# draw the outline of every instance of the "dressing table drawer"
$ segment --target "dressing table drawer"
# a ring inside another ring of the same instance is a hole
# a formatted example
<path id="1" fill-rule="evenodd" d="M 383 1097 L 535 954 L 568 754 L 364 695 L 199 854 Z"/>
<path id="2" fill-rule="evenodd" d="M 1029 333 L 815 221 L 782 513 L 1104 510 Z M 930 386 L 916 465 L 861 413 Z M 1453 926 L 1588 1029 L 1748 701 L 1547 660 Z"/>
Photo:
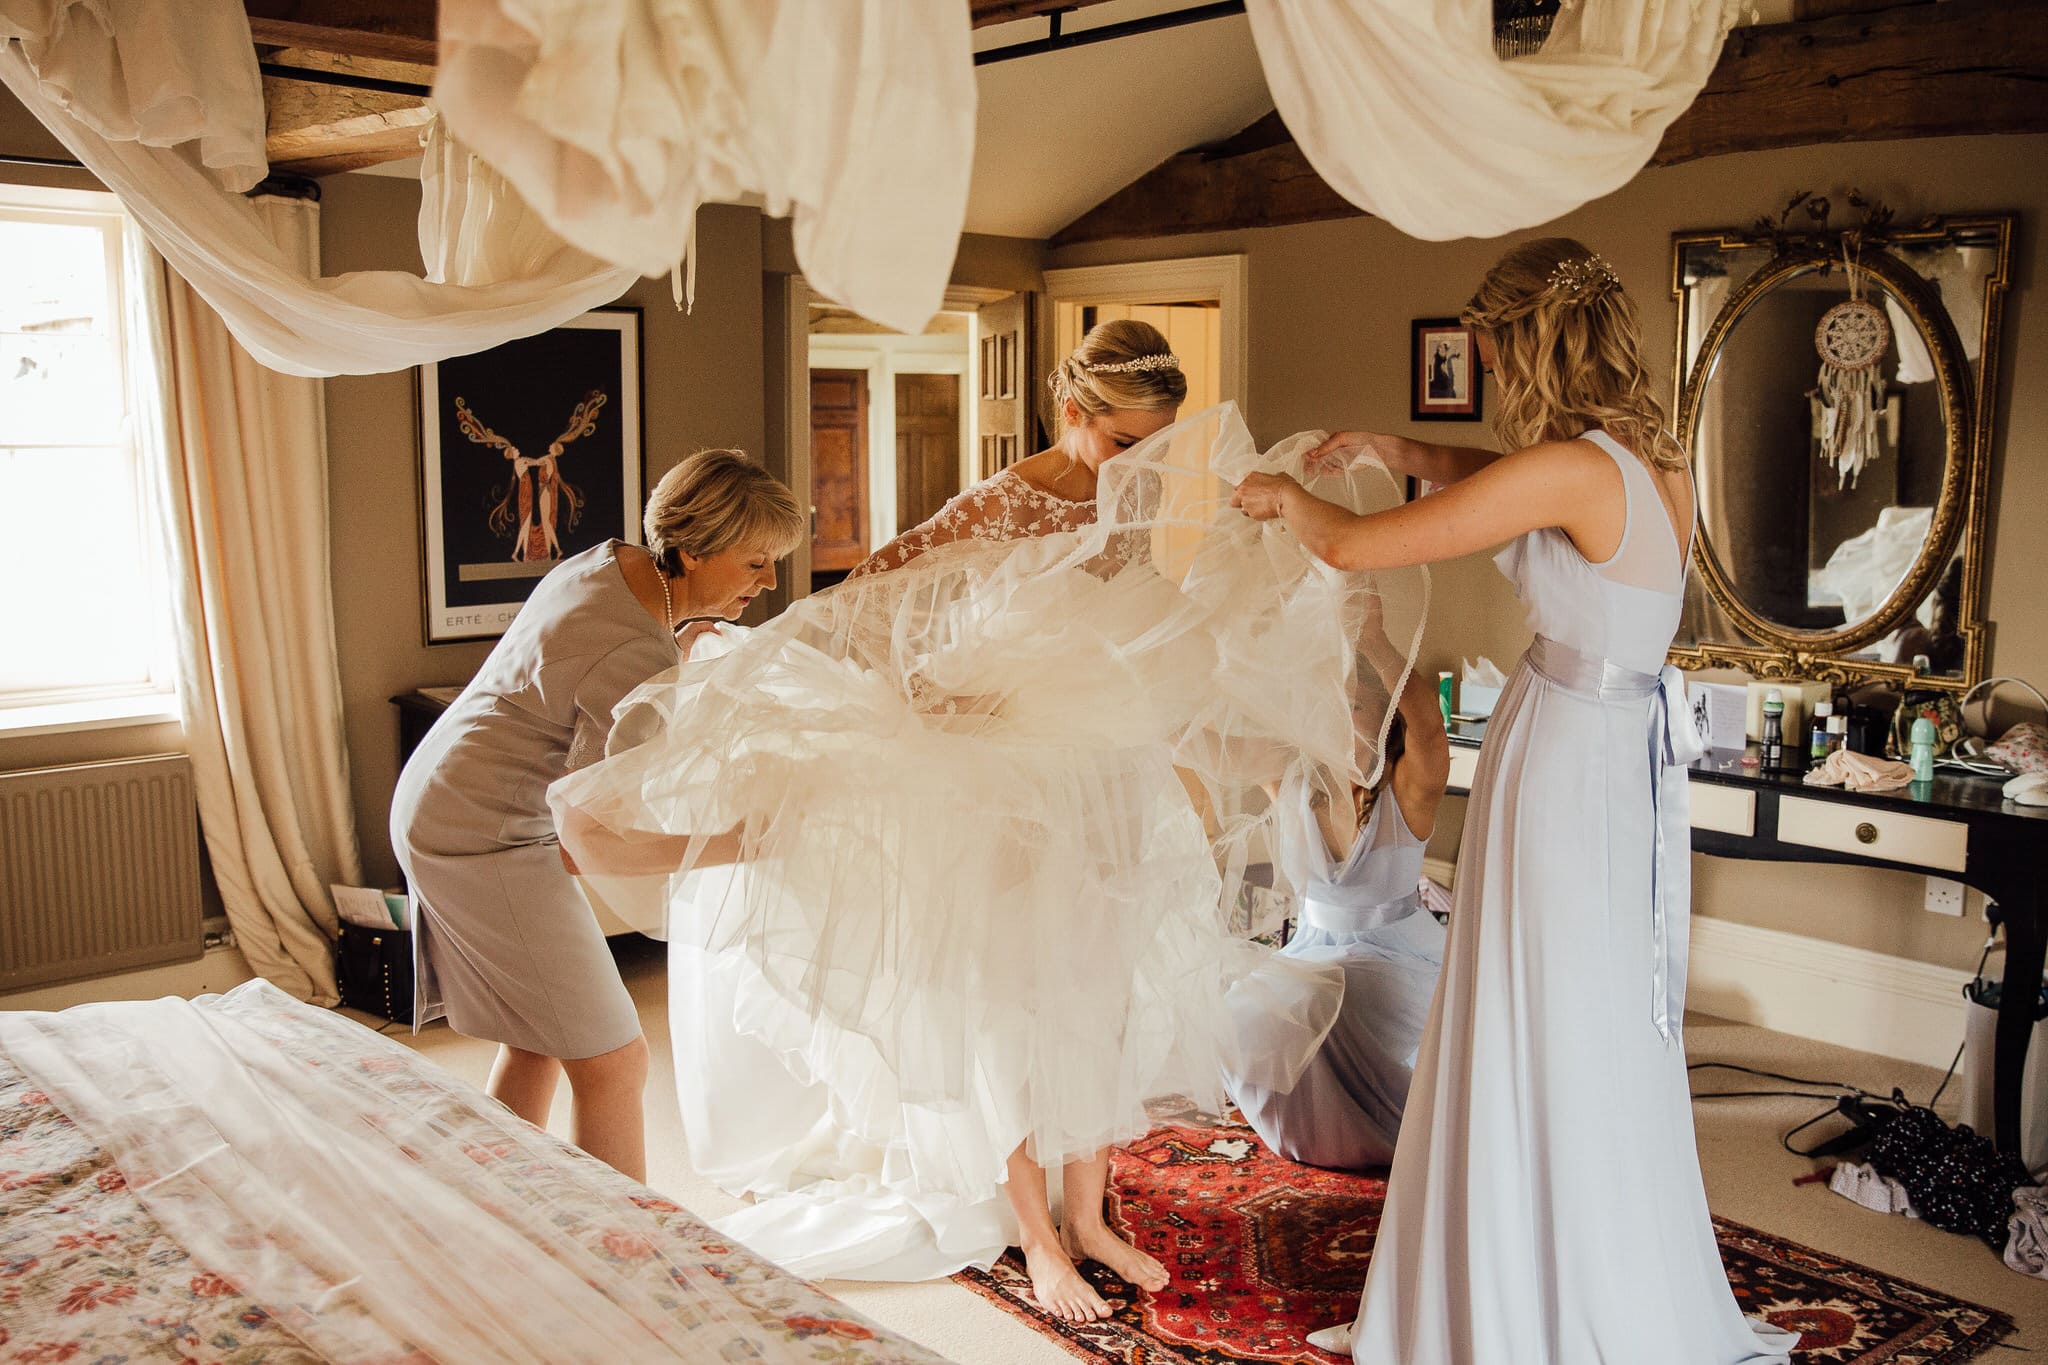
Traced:
<path id="1" fill-rule="evenodd" d="M 1688 785 L 1690 827 L 1751 838 L 1755 832 L 1756 792 L 1731 787 L 1715 786 L 1695 782 Z"/>
<path id="2" fill-rule="evenodd" d="M 1969 830 L 1967 823 L 1884 810 L 1863 809 L 1849 802 L 1823 801 L 1788 796 L 1779 800 L 1778 833 L 1779 841 L 1956 872 L 1965 870 Z"/>

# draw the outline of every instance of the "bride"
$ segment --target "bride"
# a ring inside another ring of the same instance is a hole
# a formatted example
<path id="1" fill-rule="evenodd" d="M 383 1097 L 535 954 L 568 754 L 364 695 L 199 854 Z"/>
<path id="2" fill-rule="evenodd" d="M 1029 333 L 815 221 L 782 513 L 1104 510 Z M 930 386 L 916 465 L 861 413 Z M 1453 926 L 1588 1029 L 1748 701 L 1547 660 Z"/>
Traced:
<path id="1" fill-rule="evenodd" d="M 1259 1059 L 1234 1058 L 1223 997 L 1264 959 L 1228 922 L 1265 819 L 1258 786 L 1312 762 L 1351 772 L 1357 759 L 1343 682 L 1368 581 L 1317 566 L 1291 541 L 1227 510 L 1229 483 L 1251 469 L 1300 468 L 1311 438 L 1260 456 L 1230 405 L 1174 425 L 1186 380 L 1157 330 L 1125 320 L 1097 327 L 1051 377 L 1065 429 L 1059 444 L 965 491 L 929 522 L 881 550 L 844 583 L 627 700 L 610 756 L 556 787 L 555 805 L 617 832 L 744 828 L 745 864 L 681 876 L 670 888 L 671 1026 L 692 1165 L 753 1205 L 720 1222 L 722 1230 L 805 1276 L 923 1280 L 1020 1248 L 1041 1305 L 1070 1321 L 1106 1317 L 1111 1307 L 1074 1265 L 1091 1259 L 1139 1291 L 1164 1288 L 1167 1270 L 1111 1231 L 1103 1212 L 1108 1147 L 1149 1129 L 1144 1101 L 1167 1093 L 1217 1103 L 1224 1065 L 1280 1091 L 1291 1086 L 1331 1023 L 1330 1009 L 1276 1006 L 1281 1023 Z M 1062 1177 L 1064 1219 L 1055 1227 L 1046 1172 Z M 1341 502 L 1366 474 L 1333 475 Z M 1287 1000 L 1329 1001 L 1332 993 L 1294 990 Z"/>

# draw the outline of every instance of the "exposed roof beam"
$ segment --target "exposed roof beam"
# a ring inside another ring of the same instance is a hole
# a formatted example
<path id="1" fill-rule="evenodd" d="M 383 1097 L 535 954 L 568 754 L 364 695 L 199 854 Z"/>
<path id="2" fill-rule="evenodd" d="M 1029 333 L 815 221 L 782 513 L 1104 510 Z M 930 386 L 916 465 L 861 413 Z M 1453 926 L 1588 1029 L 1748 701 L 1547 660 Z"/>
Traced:
<path id="1" fill-rule="evenodd" d="M 274 170 L 307 176 L 317 176 L 419 155 L 422 130 L 431 119 L 427 105 L 417 97 L 265 76 L 266 153 Z M 296 69 L 413 84 L 431 80 L 431 68 L 287 48 L 277 55 L 285 65 Z"/>
<path id="2" fill-rule="evenodd" d="M 968 0 L 972 26 L 977 28 L 1031 18 L 1041 18 L 1057 11 L 1071 11 L 1106 2 L 1106 0 Z"/>
<path id="3" fill-rule="evenodd" d="M 254 41 L 261 46 L 277 46 L 432 66 L 436 58 L 437 5 L 434 0 L 244 0 Z"/>
<path id="4" fill-rule="evenodd" d="M 2048 0 L 1952 0 L 1734 31 L 1701 95 L 1667 132 L 1650 165 L 1667 165 L 1713 155 L 1822 143 L 1970 134 L 2048 131 Z M 1236 229 L 1359 216 L 1361 211 L 1324 183 L 1273 114 L 1229 140 L 1180 153 L 1112 196 L 1053 236 L 1053 244 Z"/>
<path id="5" fill-rule="evenodd" d="M 436 60 L 437 0 L 244 0 L 254 39 L 259 45 L 290 47 L 347 55 L 430 65 Z M 974 28 L 1088 7 L 1106 0 L 966 0 Z"/>

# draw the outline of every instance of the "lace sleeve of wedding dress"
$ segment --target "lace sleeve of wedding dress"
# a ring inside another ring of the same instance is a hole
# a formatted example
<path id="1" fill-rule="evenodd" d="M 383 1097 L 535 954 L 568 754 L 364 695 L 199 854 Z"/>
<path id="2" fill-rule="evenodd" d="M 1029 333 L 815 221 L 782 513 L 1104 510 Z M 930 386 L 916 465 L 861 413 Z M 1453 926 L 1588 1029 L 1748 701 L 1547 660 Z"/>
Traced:
<path id="1" fill-rule="evenodd" d="M 990 481 L 893 567 L 850 578 L 623 703 L 615 730 L 628 747 L 554 785 L 555 811 L 670 832 L 743 828 L 745 858 L 736 876 L 683 877 L 672 885 L 671 940 L 746 959 L 784 1008 L 741 1024 L 804 1076 L 860 1076 L 837 1107 L 889 1142 L 889 1115 L 987 1113 L 988 1146 L 948 1142 L 946 1150 L 1007 1153 L 1028 1136 L 1041 1162 L 1087 1154 L 1145 1127 L 1144 1099 L 1166 1092 L 1213 1096 L 1229 1044 L 1221 995 L 1265 954 L 1235 935 L 1242 868 L 1263 857 L 1273 815 L 1260 784 L 1312 769 L 1370 781 L 1392 710 L 1384 688 L 1359 689 L 1359 630 L 1374 616 L 1412 661 L 1427 600 L 1422 570 L 1345 575 L 1314 559 L 1282 528 L 1254 523 L 1229 506 L 1230 486 L 1251 468 L 1298 472 L 1318 432 L 1260 453 L 1232 404 L 1190 417 L 1103 465 L 1092 515 Z M 1383 468 L 1363 467 L 1316 484 L 1316 491 L 1365 511 L 1398 503 L 1401 490 Z M 1296 1054 L 1255 1060 L 1273 1089 L 1289 1089 L 1327 1020 L 1303 1020 Z M 965 1160 L 931 1153 L 934 1171 Z"/>
<path id="2" fill-rule="evenodd" d="M 901 568 L 941 546 L 972 540 L 999 542 L 1080 529 L 1094 521 L 1094 502 L 1069 502 L 1037 489 L 1007 469 L 951 498 L 937 514 L 902 534 L 857 566 L 848 577 L 862 577 Z"/>

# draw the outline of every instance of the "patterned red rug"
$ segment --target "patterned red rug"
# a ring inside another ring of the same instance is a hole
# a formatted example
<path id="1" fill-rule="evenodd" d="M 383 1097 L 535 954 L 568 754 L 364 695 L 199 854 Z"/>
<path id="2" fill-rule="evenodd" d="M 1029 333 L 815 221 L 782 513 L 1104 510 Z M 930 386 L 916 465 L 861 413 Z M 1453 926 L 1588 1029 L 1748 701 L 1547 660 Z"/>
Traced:
<path id="1" fill-rule="evenodd" d="M 1021 1260 L 1014 1251 L 988 1273 L 970 1270 L 954 1278 L 1061 1343 L 1074 1357 L 1101 1365 L 1331 1365 L 1336 1359 L 1303 1344 L 1305 1332 L 1353 1315 L 1377 1231 L 1386 1182 L 1299 1166 L 1271 1154 L 1242 1122 L 1183 1112 L 1112 1157 L 1110 1220 L 1131 1240 L 1166 1264 L 1174 1280 L 1158 1294 L 1142 1294 L 1092 1263 L 1085 1269 L 1097 1290 L 1117 1308 L 1112 1319 L 1084 1326 L 1061 1322 L 1035 1308 Z M 1981 1355 L 2014 1329 L 2010 1317 L 1718 1218 L 1715 1223 L 1729 1277 L 1746 1312 L 1803 1334 L 1795 1365 L 1958 1365 Z"/>

